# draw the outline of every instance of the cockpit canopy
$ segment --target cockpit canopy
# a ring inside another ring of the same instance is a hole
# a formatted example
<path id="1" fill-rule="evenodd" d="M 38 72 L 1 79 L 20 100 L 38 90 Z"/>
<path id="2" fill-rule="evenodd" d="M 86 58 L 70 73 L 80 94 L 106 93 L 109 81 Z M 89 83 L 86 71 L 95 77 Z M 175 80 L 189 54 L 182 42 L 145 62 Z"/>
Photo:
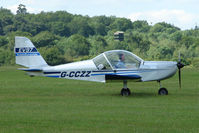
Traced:
<path id="1" fill-rule="evenodd" d="M 109 70 L 126 69 L 138 69 L 140 65 L 140 64 L 143 60 L 137 56 L 130 52 L 123 50 L 112 50 L 103 53 L 94 58 L 93 57 L 93 61 L 98 69 L 99 70 Z"/>

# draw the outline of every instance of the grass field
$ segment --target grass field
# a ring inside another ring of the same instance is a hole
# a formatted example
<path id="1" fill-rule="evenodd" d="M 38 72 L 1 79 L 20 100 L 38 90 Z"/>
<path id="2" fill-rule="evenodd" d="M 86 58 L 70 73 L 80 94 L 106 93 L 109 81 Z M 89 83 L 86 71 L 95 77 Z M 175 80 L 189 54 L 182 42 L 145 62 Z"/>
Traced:
<path id="1" fill-rule="evenodd" d="M 182 90 L 178 90 L 178 80 L 177 75 L 170 79 L 163 81 L 162 85 L 167 88 L 169 92 L 169 96 L 161 96 L 157 95 L 159 85 L 155 82 L 133 83 L 129 83 L 128 86 L 131 90 L 133 94 L 128 97 L 123 97 L 119 95 L 120 91 L 122 87 L 122 83 L 111 83 L 107 84 L 90 82 L 38 77 L 29 77 L 23 72 L 18 70 L 14 67 L 0 67 L 0 133 L 42 133 L 81 132 L 95 132 L 100 133 L 105 132 L 109 133 L 114 132 L 126 133 L 130 132 L 147 133 L 154 133 L 158 132 L 165 133 L 199 133 L 199 70 L 195 69 L 182 69 Z"/>

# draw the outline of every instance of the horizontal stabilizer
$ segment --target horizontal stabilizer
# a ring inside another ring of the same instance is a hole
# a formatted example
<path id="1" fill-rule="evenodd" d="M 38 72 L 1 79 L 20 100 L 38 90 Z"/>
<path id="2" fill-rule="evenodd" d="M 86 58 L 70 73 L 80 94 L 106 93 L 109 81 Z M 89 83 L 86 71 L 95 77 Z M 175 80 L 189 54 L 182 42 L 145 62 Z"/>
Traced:
<path id="1" fill-rule="evenodd" d="M 28 72 L 41 72 L 43 70 L 41 69 L 35 69 L 23 68 L 17 68 L 20 70 Z"/>

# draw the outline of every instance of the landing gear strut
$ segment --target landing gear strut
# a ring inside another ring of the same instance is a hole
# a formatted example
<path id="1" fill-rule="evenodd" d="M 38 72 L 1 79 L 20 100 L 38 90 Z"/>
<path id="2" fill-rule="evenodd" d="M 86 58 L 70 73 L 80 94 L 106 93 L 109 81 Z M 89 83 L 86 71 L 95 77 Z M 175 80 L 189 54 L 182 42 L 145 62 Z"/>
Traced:
<path id="1" fill-rule="evenodd" d="M 158 82 L 160 86 L 160 88 L 158 92 L 159 95 L 168 95 L 168 90 L 167 89 L 162 87 L 161 84 L 161 82 L 159 80 Z"/>
<path id="2" fill-rule="evenodd" d="M 121 91 L 121 95 L 124 96 L 129 96 L 131 93 L 129 88 L 127 88 L 127 80 L 124 80 L 123 83 L 123 87 Z"/>

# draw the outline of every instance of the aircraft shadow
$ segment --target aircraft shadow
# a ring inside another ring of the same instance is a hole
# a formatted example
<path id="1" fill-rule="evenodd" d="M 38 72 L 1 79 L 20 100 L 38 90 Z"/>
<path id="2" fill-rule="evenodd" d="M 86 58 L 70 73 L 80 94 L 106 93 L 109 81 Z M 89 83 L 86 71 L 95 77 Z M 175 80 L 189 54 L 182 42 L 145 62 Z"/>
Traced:
<path id="1" fill-rule="evenodd" d="M 113 93 L 115 94 L 111 93 L 113 94 L 109 93 L 102 93 L 104 94 L 100 93 L 102 94 L 97 94 L 95 95 L 102 96 L 108 96 L 121 97 L 125 97 L 129 98 L 127 97 L 132 98 L 144 98 L 142 97 L 148 98 L 146 97 L 150 98 L 151 97 L 155 97 L 159 95 L 155 93 L 149 93 L 145 92 L 147 93 L 143 92 L 135 92 L 130 95 L 128 96 L 121 96 L 121 94 L 119 93 Z"/>
<path id="2" fill-rule="evenodd" d="M 129 96 L 132 97 L 154 97 L 158 95 L 155 93 L 149 93 L 145 92 L 147 93 L 141 92 L 135 92 L 137 93 L 133 93 Z"/>

